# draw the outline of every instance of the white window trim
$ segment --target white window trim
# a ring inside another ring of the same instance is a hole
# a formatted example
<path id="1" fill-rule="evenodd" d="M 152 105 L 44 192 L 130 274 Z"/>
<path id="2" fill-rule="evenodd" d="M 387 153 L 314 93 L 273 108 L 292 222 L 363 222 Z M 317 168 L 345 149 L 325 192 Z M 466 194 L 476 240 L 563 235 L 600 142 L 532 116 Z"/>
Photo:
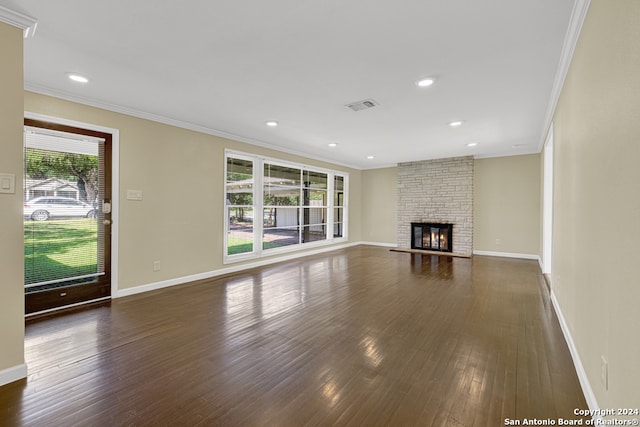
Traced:
<path id="1" fill-rule="evenodd" d="M 224 209 L 223 240 L 223 263 L 227 264 L 303 250 L 340 243 L 348 242 L 348 202 L 349 174 L 345 172 L 306 165 L 234 150 L 225 149 L 223 184 L 223 205 Z M 263 223 L 262 219 L 264 202 L 263 197 L 263 179 L 265 163 L 305 170 L 324 173 L 328 174 L 327 199 L 326 239 L 317 241 L 297 244 L 262 250 Z M 254 182 L 252 193 L 254 215 L 253 230 L 253 252 L 228 255 L 229 215 L 229 210 L 227 206 L 227 192 L 226 183 L 228 157 L 252 161 L 254 170 L 253 176 Z M 344 197 L 343 206 L 342 237 L 334 237 L 334 210 L 335 176 L 343 176 L 343 191 Z M 260 220 L 256 221 L 257 216 Z"/>

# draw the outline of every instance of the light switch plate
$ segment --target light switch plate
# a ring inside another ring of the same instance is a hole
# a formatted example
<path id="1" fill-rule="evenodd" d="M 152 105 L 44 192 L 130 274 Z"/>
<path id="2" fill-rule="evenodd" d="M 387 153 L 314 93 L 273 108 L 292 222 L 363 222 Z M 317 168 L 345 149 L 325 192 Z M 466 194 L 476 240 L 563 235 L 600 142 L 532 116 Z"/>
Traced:
<path id="1" fill-rule="evenodd" d="M 9 194 L 15 194 L 15 174 L 10 174 L 0 173 L 0 193 Z"/>

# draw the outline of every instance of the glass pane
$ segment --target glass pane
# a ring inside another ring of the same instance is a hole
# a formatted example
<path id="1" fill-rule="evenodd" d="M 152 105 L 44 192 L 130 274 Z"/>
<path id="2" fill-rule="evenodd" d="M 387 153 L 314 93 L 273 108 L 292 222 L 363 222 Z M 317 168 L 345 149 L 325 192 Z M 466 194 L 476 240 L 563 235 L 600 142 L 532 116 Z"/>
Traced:
<path id="1" fill-rule="evenodd" d="M 335 191 L 334 194 L 334 206 L 344 206 L 344 193 L 342 192 Z"/>
<path id="2" fill-rule="evenodd" d="M 263 222 L 265 229 L 269 227 L 286 227 L 297 226 L 299 223 L 299 208 L 276 207 L 272 208 L 264 208 L 263 215 Z"/>
<path id="3" fill-rule="evenodd" d="M 228 205 L 253 205 L 253 187 L 254 183 L 253 176 L 253 162 L 249 160 L 231 158 L 227 158 L 227 171 L 226 196 Z"/>
<path id="4" fill-rule="evenodd" d="M 333 233 L 334 237 L 343 237 L 343 231 L 344 213 L 344 209 L 342 208 L 334 208 L 334 227 Z"/>
<path id="5" fill-rule="evenodd" d="M 242 181 L 253 178 L 253 161 L 249 160 L 239 159 L 229 157 L 227 160 L 227 182 L 235 182 Z"/>
<path id="6" fill-rule="evenodd" d="M 235 159 L 230 156 L 227 160 L 227 205 L 253 205 L 253 164 L 252 160 Z"/>
<path id="7" fill-rule="evenodd" d="M 264 229 L 262 243 L 263 249 L 271 249 L 273 248 L 291 245 L 297 245 L 300 241 L 300 229 L 297 227 L 282 227 L 266 228 Z"/>
<path id="8" fill-rule="evenodd" d="M 327 202 L 327 190 L 317 190 L 303 189 L 303 196 L 305 200 L 304 206 L 326 206 Z"/>
<path id="9" fill-rule="evenodd" d="M 446 228 L 440 228 L 439 235 L 440 249 L 444 251 L 450 250 L 449 249 L 448 228 L 444 227 Z"/>
<path id="10" fill-rule="evenodd" d="M 291 188 L 293 187 L 269 186 L 264 186 L 264 206 L 298 206 L 300 202 L 300 187 Z"/>
<path id="11" fill-rule="evenodd" d="M 229 183 L 227 186 L 227 205 L 240 205 L 251 206 L 253 203 L 253 194 L 249 192 L 235 191 L 229 187 Z"/>
<path id="12" fill-rule="evenodd" d="M 321 224 L 322 225 L 326 223 L 326 219 L 327 209 L 325 208 L 303 208 L 303 225 L 317 224 Z"/>
<path id="13" fill-rule="evenodd" d="M 303 178 L 304 184 L 303 182 L 305 188 L 324 189 L 328 189 L 328 175 L 325 173 L 306 170 L 303 173 Z"/>
<path id="14" fill-rule="evenodd" d="M 431 248 L 436 250 L 440 250 L 439 241 L 439 228 L 435 227 L 431 227 L 430 230 L 430 234 Z"/>
<path id="15" fill-rule="evenodd" d="M 32 285 L 38 283 L 56 281 L 68 278 L 99 273 L 98 268 L 98 228 L 96 218 L 75 218 L 44 220 L 37 219 L 25 221 L 24 228 L 25 254 L 25 285 Z M 44 289 L 32 287 L 27 291 L 34 291 Z M 70 284 L 67 281 L 57 283 Z"/>
<path id="16" fill-rule="evenodd" d="M 422 227 L 416 225 L 412 225 L 412 230 L 413 234 L 412 239 L 412 247 L 419 248 L 429 247 L 428 246 L 428 240 L 426 246 L 424 242 L 423 229 Z"/>
<path id="17" fill-rule="evenodd" d="M 343 237 L 343 223 L 334 223 L 334 237 Z"/>
<path id="18" fill-rule="evenodd" d="M 45 135 L 33 131 L 25 133 L 24 159 L 25 163 L 24 192 L 24 278 L 27 292 L 73 284 L 91 282 L 104 272 L 104 259 L 100 250 L 104 233 L 102 221 L 98 221 L 98 202 L 101 182 L 100 155 L 102 143 L 75 140 L 62 136 Z"/>
<path id="19" fill-rule="evenodd" d="M 334 190 L 337 191 L 343 191 L 344 189 L 344 177 L 340 176 L 335 176 L 334 181 Z"/>
<path id="20" fill-rule="evenodd" d="M 325 225 L 312 225 L 303 227 L 303 232 L 302 239 L 303 243 L 324 240 L 326 239 Z"/>
<path id="21" fill-rule="evenodd" d="M 421 230 L 422 234 L 422 247 L 425 249 L 431 249 L 431 243 L 430 228 L 426 227 L 420 227 L 419 229 Z"/>
<path id="22" fill-rule="evenodd" d="M 279 186 L 300 187 L 301 170 L 299 169 L 265 163 L 264 166 L 264 187 L 272 185 Z"/>
<path id="23" fill-rule="evenodd" d="M 253 252 L 253 216 L 254 212 L 252 208 L 244 207 L 230 207 L 228 210 L 229 225 L 228 223 L 227 248 L 228 255 L 250 252 Z"/>

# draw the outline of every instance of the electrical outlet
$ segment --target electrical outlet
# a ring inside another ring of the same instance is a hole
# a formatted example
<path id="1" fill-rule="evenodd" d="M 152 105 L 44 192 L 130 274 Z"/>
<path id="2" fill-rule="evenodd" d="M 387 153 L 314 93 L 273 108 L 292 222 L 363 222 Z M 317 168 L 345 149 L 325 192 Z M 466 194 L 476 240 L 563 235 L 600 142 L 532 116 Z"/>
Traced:
<path id="1" fill-rule="evenodd" d="M 160 261 L 154 261 L 153 264 L 153 271 L 160 271 Z"/>
<path id="2" fill-rule="evenodd" d="M 497 238 L 496 240 L 495 238 L 495 244 L 497 245 L 501 245 L 502 243 L 502 239 Z"/>
<path id="3" fill-rule="evenodd" d="M 608 363 L 604 356 L 601 356 L 601 380 L 603 387 L 604 385 L 605 390 L 608 390 Z"/>

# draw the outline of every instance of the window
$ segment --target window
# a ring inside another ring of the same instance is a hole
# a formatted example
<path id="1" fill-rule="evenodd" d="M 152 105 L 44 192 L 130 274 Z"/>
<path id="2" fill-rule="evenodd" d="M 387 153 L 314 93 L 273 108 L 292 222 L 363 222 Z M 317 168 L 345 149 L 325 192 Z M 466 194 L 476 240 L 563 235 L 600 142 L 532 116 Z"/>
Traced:
<path id="1" fill-rule="evenodd" d="M 345 180 L 344 176 L 334 176 L 334 203 L 333 232 L 334 237 L 343 237 L 344 213 L 345 202 L 344 201 L 344 187 Z"/>
<path id="2" fill-rule="evenodd" d="M 299 165 L 242 153 L 226 151 L 226 177 L 225 260 L 230 261 L 251 258 L 298 249 L 302 246 L 331 244 L 346 239 L 346 185 L 348 174 Z"/>
<path id="3" fill-rule="evenodd" d="M 253 251 L 254 235 L 254 189 L 253 168 L 254 163 L 251 159 L 235 158 L 227 158 L 226 171 L 226 199 L 227 239 L 228 255 L 251 252 Z"/>

